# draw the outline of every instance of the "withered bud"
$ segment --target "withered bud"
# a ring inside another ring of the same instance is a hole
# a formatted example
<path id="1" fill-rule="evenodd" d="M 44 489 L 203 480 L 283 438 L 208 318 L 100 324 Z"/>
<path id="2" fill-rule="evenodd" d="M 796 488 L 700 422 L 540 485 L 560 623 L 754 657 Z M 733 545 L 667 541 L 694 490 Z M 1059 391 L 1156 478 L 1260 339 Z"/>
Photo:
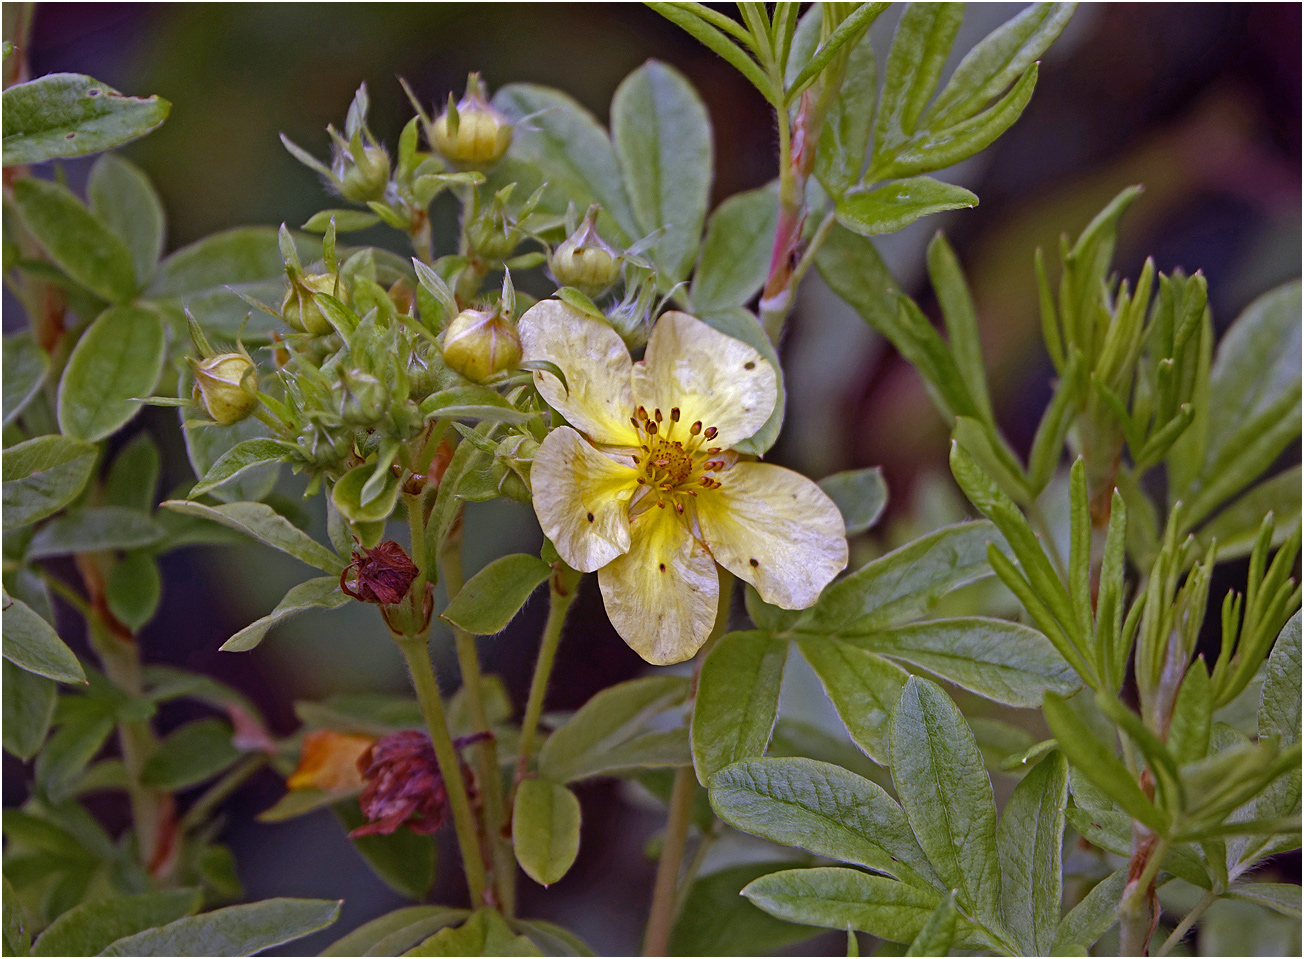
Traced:
<path id="1" fill-rule="evenodd" d="M 359 798 L 359 807 L 369 821 L 351 832 L 350 839 L 370 835 L 389 835 L 405 823 L 413 833 L 434 834 L 446 821 L 450 812 L 447 788 L 440 771 L 431 741 L 426 733 L 416 730 L 407 730 L 386 735 L 375 742 L 358 760 L 358 769 L 366 784 Z M 454 739 L 454 746 L 458 749 L 490 737 L 489 732 Z M 474 782 L 471 772 L 458 758 L 463 779 L 472 791 Z"/>
<path id="2" fill-rule="evenodd" d="M 342 591 L 357 600 L 383 605 L 393 605 L 403 601 L 419 572 L 417 567 L 399 543 L 389 540 L 380 542 L 375 548 L 353 552 L 353 562 L 341 573 L 340 586 Z M 353 587 L 347 582 L 349 574 L 353 573 Z"/>

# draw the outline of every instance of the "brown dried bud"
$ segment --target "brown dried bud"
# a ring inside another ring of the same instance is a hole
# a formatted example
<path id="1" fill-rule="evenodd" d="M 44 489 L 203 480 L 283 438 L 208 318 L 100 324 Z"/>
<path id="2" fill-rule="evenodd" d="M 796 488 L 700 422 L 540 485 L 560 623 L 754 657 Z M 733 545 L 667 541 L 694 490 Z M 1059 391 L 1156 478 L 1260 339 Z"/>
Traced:
<path id="1" fill-rule="evenodd" d="M 356 599 L 385 606 L 400 603 L 406 596 L 412 583 L 420 572 L 401 545 L 394 541 L 382 541 L 373 549 L 353 552 L 353 561 L 341 574 L 340 585 L 342 591 Z M 353 584 L 352 589 L 346 580 L 353 573 Z"/>
<path id="2" fill-rule="evenodd" d="M 450 811 L 447 791 L 430 739 L 426 733 L 416 730 L 408 730 L 387 735 L 376 741 L 358 760 L 358 768 L 366 784 L 359 798 L 360 810 L 369 821 L 351 832 L 350 838 L 379 834 L 390 835 L 405 823 L 413 833 L 434 834 L 446 821 Z M 488 737 L 488 732 L 454 739 L 454 746 L 459 749 Z M 473 782 L 471 771 L 459 760 L 463 780 L 470 786 Z"/>

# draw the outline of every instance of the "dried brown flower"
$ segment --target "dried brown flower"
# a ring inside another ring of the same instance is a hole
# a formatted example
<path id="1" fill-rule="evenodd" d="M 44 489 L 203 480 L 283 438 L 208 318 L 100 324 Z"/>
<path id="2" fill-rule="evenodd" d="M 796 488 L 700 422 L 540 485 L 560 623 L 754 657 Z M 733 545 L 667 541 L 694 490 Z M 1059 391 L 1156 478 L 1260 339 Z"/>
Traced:
<path id="1" fill-rule="evenodd" d="M 350 838 L 379 834 L 388 836 L 405 823 L 413 833 L 432 834 L 442 827 L 449 815 L 448 793 L 428 734 L 417 730 L 407 730 L 383 736 L 358 758 L 358 768 L 366 784 L 359 798 L 360 809 L 369 821 L 351 832 Z M 459 749 L 488 737 L 488 732 L 454 739 L 454 746 Z M 472 772 L 459 760 L 463 780 L 473 787 Z"/>
<path id="2" fill-rule="evenodd" d="M 356 599 L 381 605 L 393 605 L 402 601 L 419 572 L 417 567 L 400 544 L 394 541 L 382 541 L 375 548 L 352 552 L 353 562 L 341 573 L 340 586 L 344 592 Z M 352 589 L 347 581 L 349 573 L 353 573 L 354 580 Z"/>

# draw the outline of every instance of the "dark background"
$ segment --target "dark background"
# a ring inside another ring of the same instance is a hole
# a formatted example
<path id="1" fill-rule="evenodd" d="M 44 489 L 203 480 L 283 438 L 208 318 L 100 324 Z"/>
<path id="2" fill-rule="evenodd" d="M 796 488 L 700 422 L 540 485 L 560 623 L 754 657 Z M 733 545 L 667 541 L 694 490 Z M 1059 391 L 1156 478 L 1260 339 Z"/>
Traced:
<path id="1" fill-rule="evenodd" d="M 1204 270 L 1220 331 L 1255 297 L 1300 272 L 1300 7 L 1296 4 L 1086 4 L 1044 60 L 1037 92 L 1021 120 L 995 146 L 946 175 L 980 195 L 978 209 L 930 219 L 884 241 L 881 249 L 901 282 L 933 315 L 937 312 L 922 272 L 924 245 L 935 229 L 945 228 L 973 284 L 998 415 L 1016 449 L 1027 452 L 1053 376 L 1038 331 L 1031 255 L 1038 244 L 1052 254 L 1061 231 L 1075 235 L 1116 192 L 1134 182 L 1147 189 L 1124 220 L 1115 267 L 1133 278 L 1149 254 L 1161 269 Z M 354 89 L 365 79 L 372 93 L 372 128 L 392 146 L 410 110 L 394 77 L 404 75 L 428 104 L 461 90 L 468 70 L 480 70 L 491 87 L 522 81 L 553 85 L 577 97 L 603 121 L 618 81 L 650 56 L 672 63 L 700 89 L 714 124 L 716 167 L 713 203 L 775 176 L 774 125 L 760 96 L 730 67 L 660 17 L 637 4 L 59 4 L 39 7 L 29 56 L 33 75 L 66 70 L 90 74 L 129 94 L 159 93 L 174 104 L 162 129 L 123 151 L 155 181 L 169 214 L 169 250 L 235 224 L 296 224 L 333 202 L 277 142 L 278 131 L 320 155 L 326 152 L 325 124 L 341 122 Z M 890 539 L 935 522 L 958 509 L 946 470 L 946 432 L 912 370 L 813 277 L 804 290 L 783 347 L 790 397 L 788 423 L 772 458 L 817 478 L 839 469 L 882 464 L 891 486 Z M 306 617 L 278 631 L 253 654 L 217 654 L 224 638 L 269 609 L 304 573 L 258 547 L 175 554 L 165 564 L 164 606 L 142 637 L 146 659 L 194 668 L 233 683 L 260 702 L 278 734 L 295 729 L 292 701 L 342 691 L 403 688 L 401 662 L 369 609 Z M 654 869 L 642 849 L 663 818 L 608 782 L 581 787 L 585 821 L 580 862 L 547 895 L 523 879 L 522 914 L 566 923 L 602 954 L 636 950 Z M 283 951 L 316 950 L 353 926 L 401 904 L 358 859 L 326 812 L 279 826 L 258 826 L 251 817 L 279 797 L 283 786 L 268 772 L 233 801 L 227 830 L 250 898 L 289 895 L 345 898 L 344 918 L 331 931 Z M 548 707 L 573 710 L 600 688 L 640 673 L 643 665 L 607 625 L 595 587 L 587 582 L 561 649 Z M 540 537 L 528 506 L 492 503 L 468 514 L 468 574 L 504 551 L 536 548 Z M 544 610 L 537 598 L 507 633 L 483 643 L 487 669 L 502 675 L 521 706 Z M 168 466 L 164 490 L 191 480 L 171 413 L 155 410 L 136 421 L 164 445 Z M 1019 8 L 1017 4 L 972 5 L 951 62 Z M 461 893 L 450 845 L 437 896 L 455 902 Z M 448 637 L 436 633 L 433 647 L 444 680 L 456 680 Z M 26 771 L 6 758 L 5 802 L 21 797 Z M 805 689 L 785 690 L 785 710 L 820 712 Z M 1241 565 L 1231 564 L 1215 579 L 1214 598 L 1244 579 Z M 883 50 L 898 12 L 891 10 L 873 29 Z M 841 935 L 795 949 L 844 949 Z M 189 717 L 179 710 L 162 715 L 165 726 Z"/>

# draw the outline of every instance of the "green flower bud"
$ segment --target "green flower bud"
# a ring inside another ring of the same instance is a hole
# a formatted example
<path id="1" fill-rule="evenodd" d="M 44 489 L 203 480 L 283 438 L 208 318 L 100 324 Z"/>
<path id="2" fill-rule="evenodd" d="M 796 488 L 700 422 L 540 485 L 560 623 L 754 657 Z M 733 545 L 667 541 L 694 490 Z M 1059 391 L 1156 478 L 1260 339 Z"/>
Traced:
<path id="1" fill-rule="evenodd" d="M 456 105 L 451 104 L 429 127 L 428 138 L 433 148 L 456 166 L 481 169 L 491 167 L 506 153 L 512 138 L 513 126 L 504 115 L 489 104 L 484 95 L 482 84 L 477 74 L 470 74 L 465 95 Z"/>
<path id="2" fill-rule="evenodd" d="M 282 304 L 282 317 L 291 328 L 315 336 L 322 336 L 334 332 L 334 328 L 323 314 L 313 298 L 314 293 L 325 293 L 335 295 L 335 276 L 330 274 L 313 274 L 291 277 L 291 286 Z M 341 300 L 347 302 L 346 292 L 341 284 L 338 295 Z"/>
<path id="3" fill-rule="evenodd" d="M 388 405 L 389 396 L 383 383 L 373 375 L 359 371 L 350 371 L 343 375 L 345 390 L 345 399 L 342 405 L 342 418 L 345 423 L 352 425 L 369 425 L 378 422 L 384 415 Z"/>
<path id="4" fill-rule="evenodd" d="M 249 357 L 241 353 L 224 353 L 190 361 L 194 379 L 194 401 L 202 406 L 216 423 L 223 425 L 235 423 L 249 414 L 257 403 L 257 376 L 256 367 Z"/>
<path id="5" fill-rule="evenodd" d="M 515 368 L 520 361 L 522 353 L 519 336 L 513 324 L 500 313 L 468 309 L 458 314 L 449 324 L 444 334 L 443 347 L 444 360 L 448 367 L 474 382 L 479 383 L 496 374 Z"/>
<path id="6" fill-rule="evenodd" d="M 619 277 L 621 252 L 605 242 L 596 229 L 595 222 L 598 210 L 596 205 L 591 207 L 582 225 L 554 250 L 549 260 L 549 268 L 554 278 L 560 285 L 574 287 L 593 299 L 610 289 Z"/>
<path id="7" fill-rule="evenodd" d="M 382 199 L 390 176 L 390 160 L 384 149 L 377 145 L 369 145 L 362 148 L 359 155 L 351 151 L 341 154 L 335 171 L 340 181 L 340 193 L 345 199 L 358 203 Z"/>

